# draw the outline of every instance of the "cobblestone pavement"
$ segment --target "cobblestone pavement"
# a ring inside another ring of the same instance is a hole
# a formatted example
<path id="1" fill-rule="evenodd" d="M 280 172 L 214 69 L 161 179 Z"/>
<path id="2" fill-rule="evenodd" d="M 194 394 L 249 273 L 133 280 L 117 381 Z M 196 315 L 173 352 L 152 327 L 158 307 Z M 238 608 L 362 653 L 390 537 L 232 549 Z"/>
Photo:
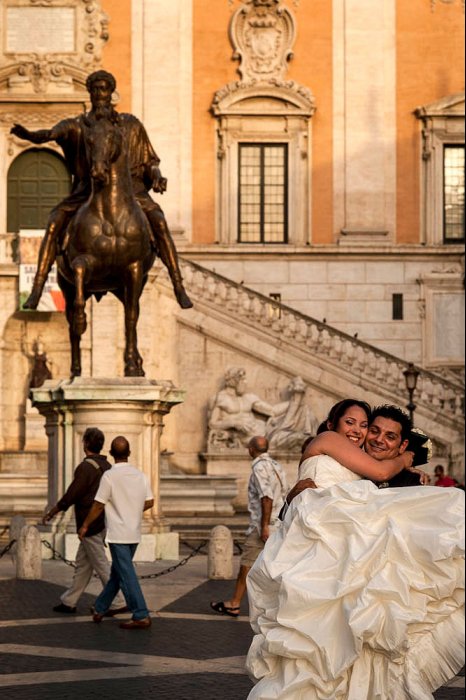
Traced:
<path id="1" fill-rule="evenodd" d="M 156 579 L 142 579 L 142 586 L 154 623 L 149 630 L 128 631 L 119 629 L 118 622 L 130 616 L 109 619 L 97 626 L 90 619 L 89 610 L 101 586 L 95 578 L 79 603 L 76 615 L 61 615 L 51 610 L 73 574 L 71 568 L 60 561 L 43 561 L 42 581 L 16 580 L 13 560 L 9 554 L 0 559 L 0 697 L 4 700 L 48 700 L 52 696 L 61 700 L 155 698 L 159 700 L 245 700 L 252 685 L 244 670 L 244 660 L 252 635 L 248 620 L 246 603 L 239 620 L 217 616 L 209 611 L 209 601 L 229 597 L 233 581 L 207 581 L 207 558 L 201 555 L 194 557 L 184 566 Z M 434 694 L 435 700 L 454 700 L 464 697 L 464 675 L 460 675 Z M 157 562 L 153 564 L 136 564 L 140 576 L 163 570 L 167 563 Z"/>

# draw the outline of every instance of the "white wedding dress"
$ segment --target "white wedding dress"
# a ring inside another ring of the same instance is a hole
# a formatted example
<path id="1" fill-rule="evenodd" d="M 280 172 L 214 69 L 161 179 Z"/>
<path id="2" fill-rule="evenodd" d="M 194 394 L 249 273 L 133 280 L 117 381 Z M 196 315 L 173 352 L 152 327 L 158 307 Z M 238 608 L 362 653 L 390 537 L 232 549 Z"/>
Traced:
<path id="1" fill-rule="evenodd" d="M 282 525 L 270 538 L 248 576 L 251 622 L 255 635 L 247 659 L 248 672 L 256 684 L 248 696 L 249 700 L 424 700 L 433 699 L 432 692 L 455 675 L 464 663 L 464 491 L 455 488 L 413 487 L 380 489 L 346 469 L 330 457 L 324 455 L 308 459 L 301 465 L 300 478 L 313 478 L 320 488 L 306 490 L 293 500 Z"/>

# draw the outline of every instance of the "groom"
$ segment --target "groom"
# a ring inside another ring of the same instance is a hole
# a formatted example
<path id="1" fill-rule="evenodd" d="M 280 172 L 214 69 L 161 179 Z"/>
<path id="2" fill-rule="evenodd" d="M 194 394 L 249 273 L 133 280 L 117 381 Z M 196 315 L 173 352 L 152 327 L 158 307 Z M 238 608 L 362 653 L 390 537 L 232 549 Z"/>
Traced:
<path id="1" fill-rule="evenodd" d="M 364 451 L 373 458 L 380 461 L 392 459 L 401 454 L 407 449 L 412 426 L 410 418 L 399 408 L 393 405 L 384 405 L 374 409 L 364 444 Z M 420 485 L 420 474 L 404 469 L 389 481 L 378 484 L 379 488 L 387 487 L 396 487 Z M 300 493 L 307 488 L 316 488 L 315 482 L 311 479 L 305 479 L 297 482 L 288 494 L 286 500 L 287 506 Z"/>

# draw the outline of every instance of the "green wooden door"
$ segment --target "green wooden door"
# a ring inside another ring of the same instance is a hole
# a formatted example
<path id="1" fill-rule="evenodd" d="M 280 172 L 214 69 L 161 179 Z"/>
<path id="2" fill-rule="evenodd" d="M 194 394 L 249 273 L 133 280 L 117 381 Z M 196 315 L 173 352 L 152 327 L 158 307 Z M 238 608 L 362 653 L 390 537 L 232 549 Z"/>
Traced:
<path id="1" fill-rule="evenodd" d="M 63 158 L 51 151 L 44 149 L 29 149 L 15 159 L 10 167 L 8 175 L 7 204 L 7 229 L 9 233 L 17 232 L 21 229 L 44 229 L 51 209 L 57 204 L 70 192 L 71 178 Z"/>

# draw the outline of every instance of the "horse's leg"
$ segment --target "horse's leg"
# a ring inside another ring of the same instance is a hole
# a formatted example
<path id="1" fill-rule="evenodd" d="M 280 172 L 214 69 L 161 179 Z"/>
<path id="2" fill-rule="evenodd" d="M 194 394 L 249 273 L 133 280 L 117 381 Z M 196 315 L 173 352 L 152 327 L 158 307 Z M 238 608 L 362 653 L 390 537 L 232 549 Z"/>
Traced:
<path id="1" fill-rule="evenodd" d="M 79 337 L 85 332 L 87 325 L 85 310 L 85 296 L 84 287 L 85 277 L 89 271 L 87 262 L 85 256 L 81 256 L 74 259 L 71 265 L 74 274 L 75 286 L 75 296 L 73 314 L 72 318 L 73 330 Z"/>
<path id="2" fill-rule="evenodd" d="M 126 339 L 124 359 L 125 361 L 125 376 L 144 376 L 144 372 L 142 366 L 142 359 L 138 351 L 137 344 L 137 323 L 139 316 L 139 300 L 145 281 L 141 262 L 137 262 L 130 265 L 127 269 L 125 277 L 124 302 L 125 312 L 125 329 Z"/>
<path id="3" fill-rule="evenodd" d="M 65 312 L 68 324 L 71 352 L 71 358 L 70 377 L 81 376 L 81 362 L 80 339 L 80 335 L 74 331 L 74 316 L 75 290 L 74 286 L 70 284 L 59 274 L 58 277 L 58 282 L 65 299 Z"/>

